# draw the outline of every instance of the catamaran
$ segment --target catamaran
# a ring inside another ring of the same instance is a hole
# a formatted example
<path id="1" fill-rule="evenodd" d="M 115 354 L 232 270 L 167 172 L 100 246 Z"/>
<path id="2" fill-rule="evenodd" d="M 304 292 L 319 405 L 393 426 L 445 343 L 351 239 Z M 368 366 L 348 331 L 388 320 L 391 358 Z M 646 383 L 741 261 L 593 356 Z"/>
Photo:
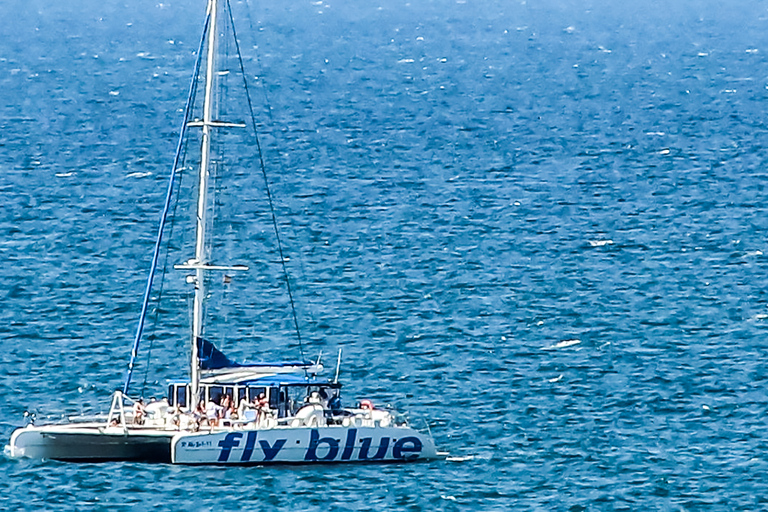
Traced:
<path id="1" fill-rule="evenodd" d="M 73 419 L 66 423 L 30 424 L 13 432 L 8 448 L 11 456 L 82 462 L 111 461 L 135 461 L 187 464 L 248 464 L 382 461 L 398 462 L 433 459 L 439 456 L 429 429 L 414 429 L 402 414 L 376 407 L 366 399 L 352 407 L 341 406 L 339 375 L 341 355 L 339 351 L 334 378 L 322 377 L 322 362 L 301 360 L 257 363 L 234 363 L 204 336 L 204 308 L 208 295 L 206 276 L 214 272 L 248 272 L 247 265 L 215 265 L 210 257 L 212 242 L 207 231 L 212 153 L 211 142 L 222 130 L 246 128 L 246 124 L 219 120 L 218 81 L 230 71 L 219 67 L 218 54 L 223 21 L 229 21 L 247 96 L 253 132 L 257 131 L 229 0 L 208 0 L 205 22 L 190 87 L 140 315 L 124 385 L 113 394 L 108 414 L 88 421 Z M 174 267 L 187 273 L 186 280 L 194 289 L 189 345 L 189 380 L 169 382 L 167 398 L 145 405 L 141 399 L 130 397 L 130 385 L 145 322 L 177 175 L 181 172 L 180 157 L 185 139 L 194 128 L 200 141 L 199 170 L 197 177 L 194 256 Z M 193 118 L 196 84 L 205 84 L 200 118 Z M 273 224 L 283 267 L 285 261 L 273 212 Z M 261 150 L 259 145 L 259 161 L 268 188 Z M 298 335 L 298 322 L 294 308 L 293 315 Z M 289 297 L 292 292 L 286 276 Z"/>

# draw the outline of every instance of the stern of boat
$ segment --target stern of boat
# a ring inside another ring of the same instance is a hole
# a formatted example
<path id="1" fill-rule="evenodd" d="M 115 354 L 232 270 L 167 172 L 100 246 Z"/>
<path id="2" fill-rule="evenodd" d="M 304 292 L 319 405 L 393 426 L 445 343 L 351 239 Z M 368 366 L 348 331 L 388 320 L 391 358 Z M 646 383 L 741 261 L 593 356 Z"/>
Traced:
<path id="1" fill-rule="evenodd" d="M 42 436 L 38 429 L 32 426 L 25 426 L 27 427 L 18 428 L 12 433 L 7 450 L 9 457 L 18 459 L 23 458 L 44 458 L 38 455 L 43 443 Z"/>

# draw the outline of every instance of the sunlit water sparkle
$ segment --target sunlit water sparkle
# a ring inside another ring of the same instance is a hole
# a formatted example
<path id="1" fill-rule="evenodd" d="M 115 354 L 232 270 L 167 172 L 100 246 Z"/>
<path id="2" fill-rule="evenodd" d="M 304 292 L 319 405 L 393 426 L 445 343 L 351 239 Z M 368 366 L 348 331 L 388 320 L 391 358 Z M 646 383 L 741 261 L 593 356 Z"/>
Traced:
<path id="1" fill-rule="evenodd" d="M 0 502 L 9 510 L 245 509 L 352 510 L 760 510 L 768 499 L 766 329 L 766 195 L 768 9 L 759 2 L 488 2 L 438 0 L 408 3 L 236 2 L 245 18 L 239 26 L 261 115 L 269 103 L 273 120 L 261 119 L 267 159 L 309 355 L 344 349 L 345 396 L 374 399 L 427 419 L 447 461 L 416 465 L 237 468 L 195 468 L 130 464 L 78 465 L 1 458 Z M 4 353 L 0 367 L 0 429 L 6 441 L 31 407 L 43 417 L 105 409 L 109 393 L 122 383 L 199 31 L 203 2 L 10 1 L 0 31 L 0 260 L 0 337 Z M 295 356 L 296 345 L 273 276 L 275 263 L 258 262 L 269 228 L 261 199 L 236 189 L 232 248 L 261 268 L 267 301 L 241 301 L 219 311 L 233 333 L 224 344 L 235 357 Z M 185 297 L 170 305 L 181 319 L 166 327 L 152 353 L 160 367 L 146 385 L 161 395 L 165 379 L 184 375 Z"/>

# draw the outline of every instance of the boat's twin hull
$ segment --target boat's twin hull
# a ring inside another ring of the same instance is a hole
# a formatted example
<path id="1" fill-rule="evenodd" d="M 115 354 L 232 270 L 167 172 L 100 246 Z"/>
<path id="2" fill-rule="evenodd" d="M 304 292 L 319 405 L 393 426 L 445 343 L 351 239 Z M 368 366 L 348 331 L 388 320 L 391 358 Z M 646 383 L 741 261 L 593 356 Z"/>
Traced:
<path id="1" fill-rule="evenodd" d="M 433 440 L 428 436 L 410 428 L 400 427 L 351 427 L 334 426 L 314 428 L 295 428 L 250 429 L 215 432 L 178 433 L 171 442 L 171 459 L 173 463 L 186 464 L 215 464 L 248 465 L 276 463 L 361 462 L 401 462 L 432 459 L 437 457 Z"/>
<path id="2" fill-rule="evenodd" d="M 170 444 L 175 431 L 111 428 L 93 425 L 65 425 L 57 426 L 52 425 L 40 427 L 31 426 L 15 430 L 10 441 L 10 456 L 17 458 L 25 457 L 29 458 L 79 462 L 133 461 L 138 462 L 170 462 Z"/>
<path id="3" fill-rule="evenodd" d="M 189 464 L 211 464 L 256 465 L 276 463 L 368 462 L 404 462 L 432 459 L 438 457 L 431 437 L 410 428 L 402 427 L 350 427 L 338 426 L 313 428 L 279 427 L 268 429 L 219 430 L 211 432 L 183 432 L 163 430 L 108 428 L 95 425 L 51 425 L 39 427 L 31 426 L 15 430 L 10 441 L 10 456 L 17 458 L 29 458 L 78 462 L 132 461 Z"/>

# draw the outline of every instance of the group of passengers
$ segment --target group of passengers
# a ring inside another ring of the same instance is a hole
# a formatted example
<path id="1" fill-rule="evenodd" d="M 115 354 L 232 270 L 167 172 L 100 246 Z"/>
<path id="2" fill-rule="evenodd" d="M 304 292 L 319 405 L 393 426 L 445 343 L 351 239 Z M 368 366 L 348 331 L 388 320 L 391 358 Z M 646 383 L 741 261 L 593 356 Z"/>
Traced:
<path id="1" fill-rule="evenodd" d="M 245 397 L 241 398 L 239 406 L 235 408 L 235 403 L 231 395 L 227 394 L 217 394 L 209 401 L 205 403 L 201 401 L 198 405 L 197 414 L 200 423 L 215 427 L 219 425 L 222 421 L 228 421 L 235 420 L 241 422 L 249 422 L 254 421 L 260 423 L 271 414 L 268 401 L 266 397 L 265 393 L 261 393 L 249 402 Z M 253 414 L 248 412 L 253 410 Z"/>
<path id="2" fill-rule="evenodd" d="M 229 394 L 217 394 L 209 401 L 200 401 L 194 414 L 194 422 L 200 426 L 206 425 L 212 427 L 223 425 L 254 423 L 260 425 L 268 418 L 274 418 L 278 415 L 276 410 L 272 410 L 265 393 L 261 392 L 249 402 L 245 396 L 241 398 L 236 408 L 234 398 Z M 325 415 L 331 422 L 339 414 L 343 414 L 340 396 L 337 389 L 330 398 L 324 388 L 309 390 L 301 406 L 320 406 L 325 411 Z M 173 425 L 179 426 L 183 411 L 177 406 L 169 408 L 166 398 L 159 402 L 152 398 L 150 405 L 145 405 L 141 398 L 134 403 L 133 410 L 133 424 L 143 424 L 146 417 L 154 413 L 152 406 L 165 404 L 164 410 Z M 361 409 L 373 408 L 369 401 L 365 400 L 359 405 Z M 287 412 L 297 413 L 292 404 L 292 400 L 288 400 Z"/>
<path id="3" fill-rule="evenodd" d="M 255 422 L 258 426 L 268 418 L 275 418 L 277 411 L 271 409 L 265 393 L 261 392 L 249 402 L 245 397 L 241 398 L 237 407 L 231 395 L 227 394 L 217 394 L 210 401 L 198 404 L 197 415 L 199 424 L 214 427 L 221 425 L 236 423 L 242 424 Z M 326 416 L 331 416 L 341 411 L 342 407 L 338 391 L 329 397 L 325 389 L 320 388 L 308 392 L 304 400 L 304 405 L 320 405 L 326 412 Z"/>

